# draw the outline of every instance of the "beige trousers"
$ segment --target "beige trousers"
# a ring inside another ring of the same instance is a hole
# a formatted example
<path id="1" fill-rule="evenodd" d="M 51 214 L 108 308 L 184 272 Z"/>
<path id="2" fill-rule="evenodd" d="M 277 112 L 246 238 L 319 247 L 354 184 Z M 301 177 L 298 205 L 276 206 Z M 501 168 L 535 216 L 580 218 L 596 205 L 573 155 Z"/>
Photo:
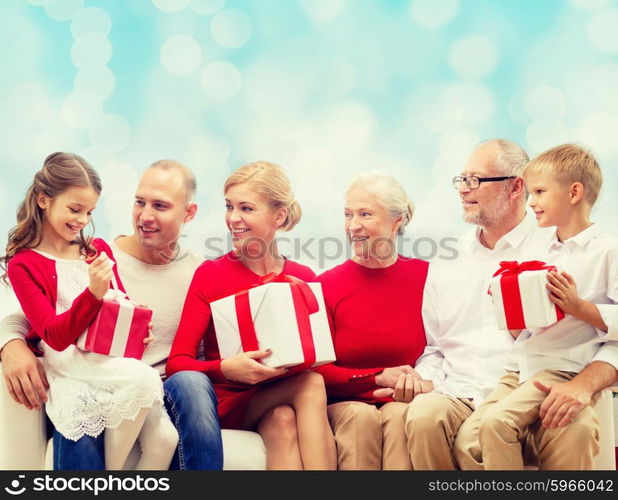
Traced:
<path id="1" fill-rule="evenodd" d="M 529 380 L 520 385 L 518 372 L 509 372 L 500 381 L 498 386 L 461 427 L 455 441 L 454 453 L 461 468 L 468 470 L 522 470 L 525 463 L 531 463 L 525 458 L 536 455 L 540 469 L 549 470 L 589 470 L 593 468 L 595 455 L 599 452 L 599 422 L 593 407 L 587 406 L 565 427 L 546 429 L 539 422 L 539 411 L 546 394 L 533 385 L 532 379 L 540 381 L 546 385 L 565 382 L 572 379 L 575 374 L 564 372 L 547 370 L 538 373 Z"/>
<path id="2" fill-rule="evenodd" d="M 405 442 L 402 414 L 406 407 L 406 403 L 392 402 L 388 403 L 379 408 L 373 405 L 354 401 L 346 401 L 332 404 L 327 407 L 327 412 L 330 424 L 334 432 L 338 455 L 338 470 L 411 470 L 410 458 Z"/>
<path id="3" fill-rule="evenodd" d="M 474 412 L 474 404 L 468 399 L 460 399 L 434 392 L 419 395 L 408 405 L 403 413 L 407 447 L 411 460 L 412 465 L 415 470 L 453 470 L 457 468 L 456 460 L 453 455 L 453 445 L 459 429 L 462 424 Z"/>

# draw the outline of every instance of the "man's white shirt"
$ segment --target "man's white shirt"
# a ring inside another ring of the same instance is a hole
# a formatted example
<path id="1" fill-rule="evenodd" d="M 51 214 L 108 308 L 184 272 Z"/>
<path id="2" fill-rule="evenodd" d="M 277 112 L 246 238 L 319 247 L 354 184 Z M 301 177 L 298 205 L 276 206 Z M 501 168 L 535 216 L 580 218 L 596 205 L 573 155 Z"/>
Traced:
<path id="1" fill-rule="evenodd" d="M 513 339 L 509 333 L 498 329 L 491 296 L 487 293 L 491 277 L 498 270 L 500 261 L 517 260 L 543 260 L 551 235 L 551 231 L 539 229 L 531 219 L 525 217 L 522 222 L 496 242 L 495 248 L 491 251 L 479 242 L 480 231 L 478 227 L 460 238 L 457 258 L 451 261 L 431 262 L 424 292 L 422 311 L 428 345 L 416 364 L 416 369 L 424 379 L 433 380 L 435 391 L 459 398 L 471 398 L 479 405 L 495 387 L 503 374 L 507 356 L 513 344 Z"/>

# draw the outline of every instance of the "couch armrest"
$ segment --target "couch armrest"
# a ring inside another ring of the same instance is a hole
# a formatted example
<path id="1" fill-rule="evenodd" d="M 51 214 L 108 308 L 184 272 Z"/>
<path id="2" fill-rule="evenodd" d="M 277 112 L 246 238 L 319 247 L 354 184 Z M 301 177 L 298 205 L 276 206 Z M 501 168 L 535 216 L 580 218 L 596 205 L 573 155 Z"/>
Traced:
<path id="1" fill-rule="evenodd" d="M 44 410 L 29 410 L 14 401 L 9 394 L 5 386 L 1 362 L 0 365 L 0 470 L 44 470 L 45 453 L 47 444 L 46 417 Z"/>

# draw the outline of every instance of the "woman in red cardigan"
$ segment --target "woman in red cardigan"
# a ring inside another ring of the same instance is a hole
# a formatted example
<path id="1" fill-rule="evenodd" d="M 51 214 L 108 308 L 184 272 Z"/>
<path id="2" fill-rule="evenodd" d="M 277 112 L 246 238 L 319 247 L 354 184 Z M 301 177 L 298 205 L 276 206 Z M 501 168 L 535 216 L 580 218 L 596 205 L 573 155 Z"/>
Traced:
<path id="1" fill-rule="evenodd" d="M 411 469 L 402 414 L 413 391 L 421 391 L 420 378 L 412 368 L 424 349 L 426 343 L 421 313 L 423 290 L 429 262 L 396 254 L 396 239 L 412 218 L 413 206 L 400 183 L 390 175 L 373 172 L 356 176 L 348 187 L 345 204 L 345 229 L 354 251 L 351 259 L 317 277 L 322 284 L 333 337 L 337 361 L 315 369 L 324 376 L 329 399 L 328 416 L 336 438 L 339 469 Z"/>
<path id="2" fill-rule="evenodd" d="M 213 381 L 219 404 L 219 413 L 222 428 L 257 430 L 264 440 L 267 454 L 267 469 L 333 469 L 337 466 L 335 444 L 326 414 L 326 396 L 322 376 L 312 371 L 305 371 L 292 375 L 287 369 L 267 367 L 258 361 L 270 354 L 268 350 L 246 352 L 224 360 L 220 359 L 209 303 L 218 298 L 231 295 L 258 283 L 262 277 L 273 272 L 291 275 L 306 281 L 314 281 L 315 275 L 309 268 L 280 257 L 275 238 L 277 230 L 290 231 L 300 219 L 300 207 L 294 199 L 289 181 L 280 166 L 266 162 L 256 162 L 241 167 L 228 178 L 224 186 L 226 209 L 226 223 L 232 236 L 234 251 L 214 260 L 207 261 L 197 269 L 187 295 L 178 331 L 173 344 L 166 369 L 168 376 L 182 370 L 196 370 L 206 373 Z M 205 360 L 197 360 L 198 347 L 203 340 Z"/>

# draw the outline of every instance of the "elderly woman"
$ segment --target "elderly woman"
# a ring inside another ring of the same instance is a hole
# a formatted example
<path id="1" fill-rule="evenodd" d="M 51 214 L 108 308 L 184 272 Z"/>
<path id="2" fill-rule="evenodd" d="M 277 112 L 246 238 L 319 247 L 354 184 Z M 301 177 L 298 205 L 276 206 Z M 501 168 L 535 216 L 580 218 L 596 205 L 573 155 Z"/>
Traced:
<path id="1" fill-rule="evenodd" d="M 396 252 L 396 240 L 410 221 L 413 213 L 413 206 L 400 183 L 393 177 L 384 173 L 371 172 L 359 175 L 352 180 L 347 190 L 345 204 L 345 229 L 353 250 L 351 259 L 319 276 L 323 289 L 338 361 L 315 369 L 324 376 L 329 401 L 328 415 L 338 448 L 339 469 L 392 470 L 408 470 L 412 468 L 406 442 L 402 413 L 413 392 L 424 392 L 420 378 L 412 368 L 426 345 L 421 310 L 423 293 L 428 267 L 427 261 L 400 256 Z"/>

